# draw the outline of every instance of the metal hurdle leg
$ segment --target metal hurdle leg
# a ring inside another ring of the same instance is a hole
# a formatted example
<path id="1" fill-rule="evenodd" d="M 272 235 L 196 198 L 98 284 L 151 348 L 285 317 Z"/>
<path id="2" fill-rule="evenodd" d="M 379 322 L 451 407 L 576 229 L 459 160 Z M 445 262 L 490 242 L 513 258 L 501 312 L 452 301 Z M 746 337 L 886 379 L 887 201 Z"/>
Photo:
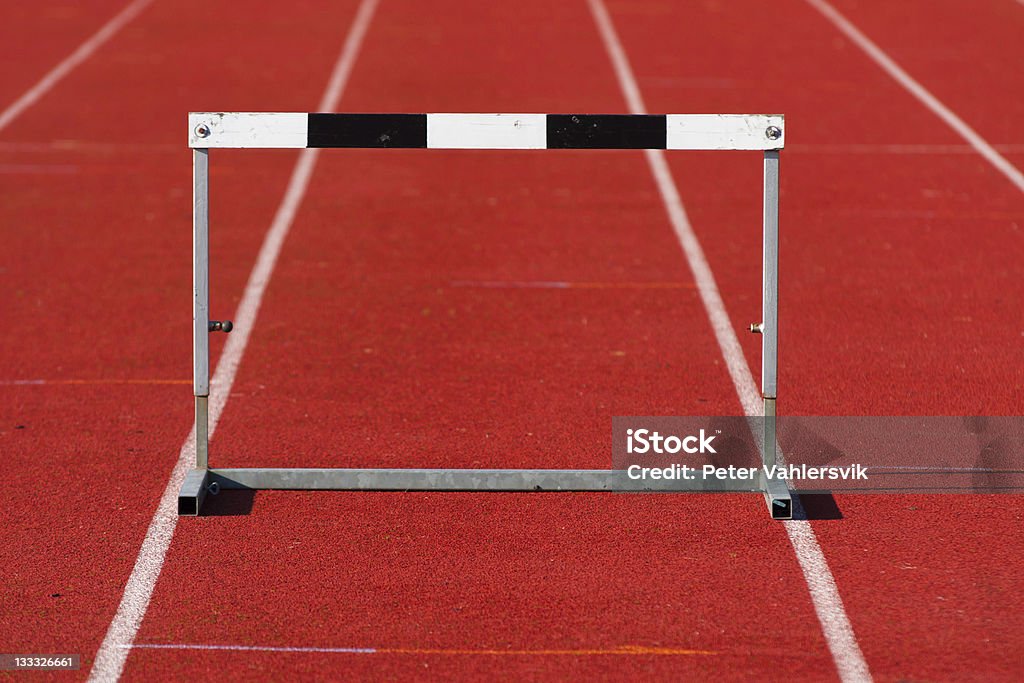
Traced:
<path id="1" fill-rule="evenodd" d="M 780 153 L 777 149 L 764 152 L 763 272 L 762 324 L 758 327 L 762 337 L 762 375 L 761 382 L 764 407 L 763 442 L 762 458 L 765 465 L 770 468 L 776 464 L 777 443 L 776 435 L 777 359 L 778 325 L 778 258 L 779 226 L 779 173 Z M 792 505 L 791 494 L 784 480 L 766 478 L 764 495 L 773 519 L 792 519 Z"/>
<path id="2" fill-rule="evenodd" d="M 207 491 L 209 426 L 208 417 L 209 377 L 209 251 L 208 200 L 209 196 L 208 149 L 193 149 L 193 346 L 195 417 L 195 468 L 187 474 L 179 494 L 178 507 L 180 515 L 198 515 Z"/>

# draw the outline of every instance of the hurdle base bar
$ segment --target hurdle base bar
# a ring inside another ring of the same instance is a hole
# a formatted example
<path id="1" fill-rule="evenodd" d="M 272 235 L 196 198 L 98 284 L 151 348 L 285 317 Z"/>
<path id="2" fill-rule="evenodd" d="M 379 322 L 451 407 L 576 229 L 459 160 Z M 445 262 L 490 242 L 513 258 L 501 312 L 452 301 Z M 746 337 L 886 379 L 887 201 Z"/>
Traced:
<path id="1" fill-rule="evenodd" d="M 384 491 L 483 492 L 738 492 L 752 493 L 761 492 L 779 502 L 771 506 L 773 517 L 780 519 L 790 510 L 788 490 L 783 482 L 770 481 L 759 471 L 757 477 L 748 481 L 697 477 L 682 485 L 674 480 L 635 480 L 616 470 L 504 469 L 383 469 L 253 468 L 195 469 L 187 475 L 179 496 L 179 515 L 198 515 L 206 494 L 212 485 L 225 490 L 305 490 Z"/>

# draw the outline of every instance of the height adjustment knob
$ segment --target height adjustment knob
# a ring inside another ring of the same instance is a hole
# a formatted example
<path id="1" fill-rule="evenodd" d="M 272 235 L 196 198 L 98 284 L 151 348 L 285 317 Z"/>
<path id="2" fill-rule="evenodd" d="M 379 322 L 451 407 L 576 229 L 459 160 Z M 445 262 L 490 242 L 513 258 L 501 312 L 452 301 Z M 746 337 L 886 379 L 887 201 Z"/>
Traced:
<path id="1" fill-rule="evenodd" d="M 209 322 L 209 332 L 218 332 L 230 333 L 233 328 L 233 324 L 230 320 L 224 321 L 210 321 Z"/>

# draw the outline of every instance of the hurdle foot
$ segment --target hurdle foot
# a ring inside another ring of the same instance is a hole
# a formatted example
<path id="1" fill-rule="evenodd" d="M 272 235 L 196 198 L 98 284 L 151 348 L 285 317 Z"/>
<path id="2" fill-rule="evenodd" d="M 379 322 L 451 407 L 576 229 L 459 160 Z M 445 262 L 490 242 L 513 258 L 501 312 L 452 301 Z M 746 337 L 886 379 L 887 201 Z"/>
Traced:
<path id="1" fill-rule="evenodd" d="M 178 516 L 199 516 L 202 504 L 209 489 L 208 485 L 209 469 L 193 469 L 187 473 L 178 496 Z"/>
<path id="2" fill-rule="evenodd" d="M 772 479 L 766 477 L 764 494 L 765 500 L 772 518 L 778 520 L 789 520 L 793 518 L 793 508 L 792 495 L 785 481 L 778 479 Z"/>

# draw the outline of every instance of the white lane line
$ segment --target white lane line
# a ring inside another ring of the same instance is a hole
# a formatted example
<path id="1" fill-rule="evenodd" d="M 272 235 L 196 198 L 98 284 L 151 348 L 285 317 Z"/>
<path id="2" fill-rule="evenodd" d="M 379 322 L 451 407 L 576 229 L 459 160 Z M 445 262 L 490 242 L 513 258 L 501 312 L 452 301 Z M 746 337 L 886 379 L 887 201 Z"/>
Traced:
<path id="1" fill-rule="evenodd" d="M 0 164 L 0 174 L 25 175 L 61 175 L 74 174 L 79 172 L 79 167 L 74 165 L 60 164 Z"/>
<path id="2" fill-rule="evenodd" d="M 120 677 L 129 651 L 146 612 L 178 520 L 176 506 L 178 492 L 186 473 L 194 462 L 195 424 L 185 441 L 147 532 L 118 608 L 97 654 L 89 681 L 115 681 Z M 312 176 L 319 150 L 303 149 L 300 153 L 283 198 L 263 243 L 234 318 L 236 331 L 229 335 L 213 378 L 209 412 L 209 432 L 212 437 L 227 400 L 278 256 Z M 333 111 L 342 95 L 379 0 L 362 0 L 324 93 L 316 111 Z"/>
<path id="3" fill-rule="evenodd" d="M 0 150 L 39 152 L 72 152 L 95 153 L 110 155 L 129 152 L 135 155 L 142 153 L 165 154 L 180 154 L 181 144 L 157 143 L 153 142 L 145 143 L 128 143 L 101 141 L 92 141 L 61 139 L 55 139 L 51 141 L 43 142 L 0 141 Z"/>
<path id="4" fill-rule="evenodd" d="M 905 155 L 945 155 L 976 154 L 977 152 L 972 146 L 964 144 L 844 144 L 787 143 L 785 150 L 787 156 L 794 153 L 829 154 L 865 154 L 869 155 L 880 154 Z M 994 144 L 993 148 L 1004 154 L 1024 154 L 1024 144 Z"/>
<path id="5" fill-rule="evenodd" d="M 863 51 L 890 76 L 895 80 L 965 140 L 983 157 L 1014 184 L 1020 191 L 1024 192 L 1024 174 L 958 116 L 902 68 L 879 47 L 825 0 L 806 0 L 806 2 L 823 14 L 832 24 Z"/>
<path id="6" fill-rule="evenodd" d="M 362 647 L 309 647 L 178 643 L 147 643 L 124 646 L 128 649 L 153 650 L 239 651 L 244 652 L 367 654 L 390 655 L 480 656 L 484 657 L 507 656 L 519 657 L 528 656 L 566 656 L 577 657 L 600 656 L 626 657 L 635 656 L 713 656 L 721 653 L 715 651 L 680 648 L 651 647 L 628 645 L 608 648 L 558 649 L 509 649 L 475 648 L 391 647 L 374 648 Z"/>
<path id="7" fill-rule="evenodd" d="M 871 472 L 887 472 L 895 470 L 898 471 L 924 471 L 932 473 L 977 472 L 1015 472 L 1019 470 L 989 468 L 983 467 L 957 467 L 935 466 L 923 465 L 919 466 L 911 465 L 892 465 L 888 466 L 882 466 L 866 467 L 865 469 Z"/>
<path id="8" fill-rule="evenodd" d="M 861 154 L 922 155 L 944 155 L 977 154 L 976 150 L 968 144 L 932 144 L 836 143 L 787 143 L 785 148 L 787 156 L 794 153 L 807 154 Z M 0 151 L 53 152 L 76 152 L 107 155 L 129 153 L 135 156 L 142 154 L 180 154 L 180 145 L 81 141 L 69 140 L 56 140 L 51 143 L 0 141 Z M 1024 154 L 1024 143 L 993 143 L 992 147 L 1002 154 Z"/>
<path id="9" fill-rule="evenodd" d="M 690 223 L 663 154 L 660 150 L 647 150 L 646 156 L 670 219 L 694 276 L 709 319 L 745 413 L 752 417 L 764 415 L 761 398 L 721 297 L 710 266 Z M 782 521 L 809 589 L 813 605 L 841 680 L 847 683 L 872 680 L 869 669 L 855 636 L 833 576 L 810 523 L 804 520 Z M 627 57 L 602 0 L 587 0 L 611 60 L 622 91 L 632 114 L 645 114 L 646 109 Z M 794 506 L 799 505 L 799 499 L 794 496 Z"/>
<path id="10" fill-rule="evenodd" d="M 110 20 L 71 54 L 56 66 L 37 83 L 17 100 L 0 113 L 0 132 L 6 127 L 26 109 L 32 105 L 76 67 L 87 59 L 126 24 L 138 15 L 153 0 L 134 0 Z"/>
<path id="11" fill-rule="evenodd" d="M 311 647 L 277 646 L 257 646 L 206 644 L 131 644 L 120 646 L 126 649 L 184 650 L 229 651 L 258 652 L 304 653 L 370 654 L 378 654 L 378 648 Z"/>
<path id="12" fill-rule="evenodd" d="M 503 289 L 585 289 L 589 290 L 598 289 L 693 289 L 695 284 L 687 282 L 655 281 L 641 282 L 598 282 L 576 281 L 453 281 L 449 283 L 451 287 L 460 288 Z"/>

